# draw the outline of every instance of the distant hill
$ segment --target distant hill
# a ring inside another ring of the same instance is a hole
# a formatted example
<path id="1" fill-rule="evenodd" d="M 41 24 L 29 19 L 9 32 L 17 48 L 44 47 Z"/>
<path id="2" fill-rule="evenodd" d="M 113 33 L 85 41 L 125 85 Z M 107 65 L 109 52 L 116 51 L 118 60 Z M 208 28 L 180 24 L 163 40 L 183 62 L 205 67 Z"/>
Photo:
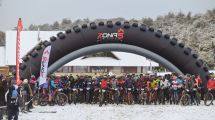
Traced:
<path id="1" fill-rule="evenodd" d="M 207 62 L 210 67 L 214 67 L 215 65 L 215 45 L 214 47 L 215 41 L 215 9 L 213 9 L 204 14 L 197 14 L 192 16 L 190 12 L 186 15 L 182 13 L 178 13 L 177 15 L 170 13 L 169 14 L 165 16 L 161 16 L 156 19 L 151 26 L 164 32 L 165 33 L 167 33 L 176 38 L 180 41 L 184 42 L 184 43 L 198 53 L 203 60 Z"/>

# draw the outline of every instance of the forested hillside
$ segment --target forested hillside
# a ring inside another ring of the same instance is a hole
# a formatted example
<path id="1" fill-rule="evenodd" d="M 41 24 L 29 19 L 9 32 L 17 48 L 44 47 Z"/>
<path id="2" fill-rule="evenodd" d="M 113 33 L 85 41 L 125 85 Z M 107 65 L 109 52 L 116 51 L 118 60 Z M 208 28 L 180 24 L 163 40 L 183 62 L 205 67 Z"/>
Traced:
<path id="1" fill-rule="evenodd" d="M 155 29 L 163 31 L 163 33 L 167 33 L 176 38 L 180 41 L 184 42 L 188 46 L 197 52 L 203 60 L 207 62 L 210 67 L 214 67 L 215 65 L 215 13 L 215 9 L 211 10 L 209 10 L 204 14 L 198 14 L 192 15 L 192 13 L 184 14 L 180 12 L 178 13 L 168 13 L 167 15 L 163 16 L 159 16 L 154 20 L 150 18 L 143 18 L 139 20 L 133 19 L 129 20 L 129 22 L 137 22 L 141 24 L 145 24 L 151 27 L 154 27 Z M 95 22 L 102 21 L 108 21 L 106 20 L 108 19 L 102 19 L 91 20 L 87 18 L 82 20 L 81 19 L 75 20 L 73 21 L 67 18 L 66 18 L 61 21 L 57 21 L 52 24 L 35 25 L 31 24 L 27 29 L 27 30 L 32 31 L 38 30 L 38 28 L 42 31 L 52 31 L 65 30 L 77 25 L 81 25 L 85 23 L 89 23 L 93 21 Z M 5 44 L 5 35 L 4 33 L 0 31 L 0 46 Z M 109 19 L 108 20 L 117 21 L 125 21 L 125 19 L 123 18 L 111 18 L 113 19 Z"/>

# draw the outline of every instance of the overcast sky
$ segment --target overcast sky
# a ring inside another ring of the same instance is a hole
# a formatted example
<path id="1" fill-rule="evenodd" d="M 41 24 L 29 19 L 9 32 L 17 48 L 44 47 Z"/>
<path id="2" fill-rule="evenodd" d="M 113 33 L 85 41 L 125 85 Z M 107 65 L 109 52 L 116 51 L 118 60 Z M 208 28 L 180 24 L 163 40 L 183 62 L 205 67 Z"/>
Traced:
<path id="1" fill-rule="evenodd" d="M 196 13 L 205 13 L 209 9 L 215 8 L 215 0 L 0 0 L 0 30 L 9 30 L 16 26 L 18 18 L 21 17 L 23 20 L 23 24 L 26 29 L 30 24 L 37 24 L 52 23 L 55 21 L 60 21 L 64 18 L 68 18 L 73 20 L 79 19 L 88 18 L 92 20 L 96 18 L 106 18 L 123 17 L 129 19 L 134 18 L 139 19 L 143 17 L 148 17 L 155 18 L 159 15 L 164 15 L 168 13 L 168 12 L 172 12 L 176 13 L 182 11 L 180 12 L 188 13 L 190 10 L 193 14 Z"/>

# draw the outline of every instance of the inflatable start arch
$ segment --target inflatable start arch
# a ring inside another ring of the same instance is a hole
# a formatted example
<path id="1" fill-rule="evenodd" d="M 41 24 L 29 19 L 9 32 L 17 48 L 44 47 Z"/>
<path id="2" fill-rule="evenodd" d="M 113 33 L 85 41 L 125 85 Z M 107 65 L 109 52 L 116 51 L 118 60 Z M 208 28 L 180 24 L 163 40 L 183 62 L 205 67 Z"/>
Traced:
<path id="1" fill-rule="evenodd" d="M 27 55 L 22 58 L 23 62 L 20 66 L 20 75 L 21 79 L 28 78 L 30 77 L 30 71 L 37 77 L 39 77 L 40 71 L 40 67 L 42 56 L 43 51 L 47 46 L 51 45 L 52 47 L 49 63 L 48 73 L 51 74 L 60 67 L 70 61 L 78 57 L 88 54 L 100 51 L 120 51 L 129 52 L 141 55 L 149 58 L 157 62 L 163 64 L 167 68 L 171 70 L 180 74 L 184 74 L 188 73 L 193 74 L 199 74 L 201 77 L 205 87 L 207 82 L 209 73 L 208 68 L 206 64 L 204 64 L 202 60 L 198 58 L 198 55 L 193 52 L 189 47 L 187 47 L 182 43 L 178 43 L 176 38 L 170 38 L 170 36 L 166 34 L 163 35 L 160 30 L 155 31 L 154 28 L 148 27 L 143 24 L 139 25 L 138 23 L 120 22 L 119 21 L 114 23 L 111 21 L 107 21 L 106 23 L 102 22 L 96 23 L 84 24 L 81 26 L 76 26 L 72 29 L 66 30 L 65 33 L 59 32 L 56 37 L 54 36 L 50 37 L 50 41 L 44 41 L 35 46 Z"/>

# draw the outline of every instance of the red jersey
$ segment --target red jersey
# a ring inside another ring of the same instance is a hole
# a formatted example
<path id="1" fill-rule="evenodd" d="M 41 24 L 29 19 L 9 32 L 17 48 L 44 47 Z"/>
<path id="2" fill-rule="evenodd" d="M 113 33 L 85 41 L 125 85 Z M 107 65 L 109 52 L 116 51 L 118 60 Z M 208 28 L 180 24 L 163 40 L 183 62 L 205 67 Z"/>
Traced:
<path id="1" fill-rule="evenodd" d="M 207 85 L 208 89 L 215 89 L 215 80 L 209 79 Z"/>
<path id="2" fill-rule="evenodd" d="M 103 89 L 107 89 L 108 85 L 108 81 L 104 79 L 102 79 L 101 82 L 101 88 Z"/>
<path id="3" fill-rule="evenodd" d="M 124 84 L 126 82 L 122 79 L 118 79 L 120 80 L 117 80 L 117 84 Z"/>
<path id="4" fill-rule="evenodd" d="M 195 78 L 195 84 L 194 85 L 198 87 L 202 84 L 202 81 L 200 77 L 196 77 L 198 78 Z"/>

